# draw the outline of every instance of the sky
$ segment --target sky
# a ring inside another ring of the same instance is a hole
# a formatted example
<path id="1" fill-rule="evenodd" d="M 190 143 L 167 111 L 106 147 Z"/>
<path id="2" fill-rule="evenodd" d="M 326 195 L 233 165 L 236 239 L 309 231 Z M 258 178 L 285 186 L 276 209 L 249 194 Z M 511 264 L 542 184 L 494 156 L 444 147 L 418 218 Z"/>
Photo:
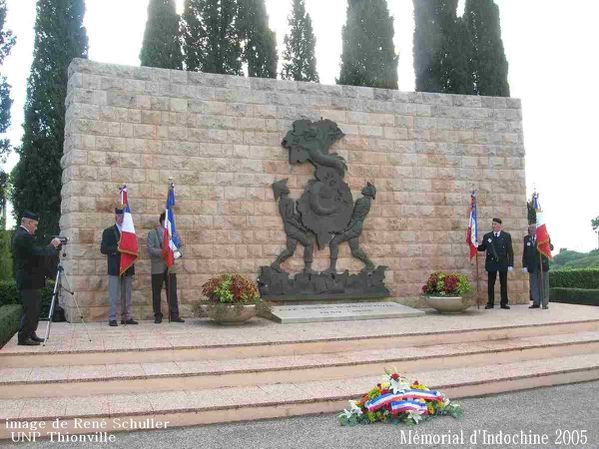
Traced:
<path id="1" fill-rule="evenodd" d="M 556 250 L 564 248 L 587 252 L 598 247 L 598 240 L 590 225 L 592 218 L 599 216 L 598 188 L 599 166 L 598 120 L 599 90 L 596 85 L 599 63 L 597 57 L 599 2 L 591 0 L 494 0 L 499 7 L 503 42 L 509 66 L 509 82 L 512 96 L 522 99 L 527 189 L 529 198 L 534 188 L 540 193 L 540 200 Z M 96 61 L 139 66 L 139 56 L 147 15 L 148 0 L 86 0 L 85 24 L 89 40 L 89 58 Z M 13 145 L 19 145 L 22 133 L 23 108 L 26 92 L 26 83 L 32 58 L 35 0 L 7 0 L 7 27 L 17 35 L 17 44 L 0 70 L 12 86 L 12 125 L 8 133 Z M 345 21 L 346 0 L 305 0 L 307 12 L 311 15 L 316 39 L 317 67 L 322 84 L 334 84 L 339 72 L 341 48 L 341 29 Z M 396 51 L 399 55 L 399 88 L 403 91 L 414 91 L 412 43 L 414 25 L 412 0 L 387 0 L 390 12 L 394 19 Z M 288 30 L 287 17 L 291 9 L 291 0 L 266 0 L 270 26 L 276 32 L 279 56 L 282 52 L 284 35 Z M 13 153 L 3 168 L 9 171 L 17 161 Z M 183 0 L 175 0 L 180 13 L 183 7 Z M 509 232 L 509 222 L 504 226 Z"/>

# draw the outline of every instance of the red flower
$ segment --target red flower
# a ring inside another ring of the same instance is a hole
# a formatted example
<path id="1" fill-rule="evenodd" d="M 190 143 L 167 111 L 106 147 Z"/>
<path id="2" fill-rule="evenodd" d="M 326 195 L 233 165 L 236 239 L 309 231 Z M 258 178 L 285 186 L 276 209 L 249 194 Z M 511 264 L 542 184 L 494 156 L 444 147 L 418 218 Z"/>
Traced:
<path id="1" fill-rule="evenodd" d="M 398 373 L 393 373 L 391 376 L 392 379 L 396 380 L 400 379 L 398 378 L 400 377 Z"/>

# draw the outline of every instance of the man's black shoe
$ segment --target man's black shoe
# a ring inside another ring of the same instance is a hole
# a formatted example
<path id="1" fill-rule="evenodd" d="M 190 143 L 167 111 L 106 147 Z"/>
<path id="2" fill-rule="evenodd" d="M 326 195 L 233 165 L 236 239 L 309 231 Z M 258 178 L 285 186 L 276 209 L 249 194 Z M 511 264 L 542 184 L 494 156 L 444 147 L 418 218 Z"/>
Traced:
<path id="1" fill-rule="evenodd" d="M 138 322 L 131 318 L 127 320 L 121 320 L 121 324 L 126 324 L 135 325 L 139 324 Z"/>
<path id="2" fill-rule="evenodd" d="M 36 341 L 31 338 L 27 338 L 27 339 L 20 341 L 18 341 L 18 345 L 34 346 L 39 345 L 40 345 L 40 341 Z"/>
<path id="3" fill-rule="evenodd" d="M 180 317 L 176 317 L 178 318 L 173 318 L 172 317 L 171 322 L 183 323 L 186 321 Z"/>
<path id="4" fill-rule="evenodd" d="M 44 342 L 44 339 L 39 337 L 34 333 L 31 337 L 32 340 L 38 342 Z"/>
<path id="5" fill-rule="evenodd" d="M 545 311 L 546 310 L 550 308 L 546 305 L 542 305 L 544 306 L 542 307 Z"/>
<path id="6" fill-rule="evenodd" d="M 493 305 L 489 304 L 488 303 L 485 307 L 485 309 L 493 309 L 494 307 Z"/>
<path id="7" fill-rule="evenodd" d="M 109 322 L 109 326 L 114 327 L 118 326 L 117 321 L 115 320 L 110 320 Z"/>
<path id="8" fill-rule="evenodd" d="M 501 307 L 500 305 L 501 309 L 510 309 L 510 306 L 508 305 L 501 305 Z"/>
<path id="9" fill-rule="evenodd" d="M 161 318 L 157 318 L 159 317 L 155 318 L 154 323 L 156 324 L 160 324 L 162 322 L 162 318 L 160 317 Z"/>
<path id="10" fill-rule="evenodd" d="M 528 309 L 533 309 L 540 308 L 540 306 L 538 305 L 532 305 L 528 307 L 530 308 Z"/>

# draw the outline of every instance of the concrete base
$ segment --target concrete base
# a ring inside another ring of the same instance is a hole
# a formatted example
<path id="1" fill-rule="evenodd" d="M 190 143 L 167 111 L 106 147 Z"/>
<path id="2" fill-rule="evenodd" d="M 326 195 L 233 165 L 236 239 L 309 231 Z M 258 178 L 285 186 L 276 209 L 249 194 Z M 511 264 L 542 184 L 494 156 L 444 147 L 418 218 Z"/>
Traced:
<path id="1" fill-rule="evenodd" d="M 414 317 L 414 316 L 425 315 L 423 311 L 393 302 L 357 302 L 353 303 L 325 304 L 285 305 L 273 306 L 271 312 L 273 320 L 280 323 L 300 323 L 307 322 L 340 321 L 391 318 Z"/>

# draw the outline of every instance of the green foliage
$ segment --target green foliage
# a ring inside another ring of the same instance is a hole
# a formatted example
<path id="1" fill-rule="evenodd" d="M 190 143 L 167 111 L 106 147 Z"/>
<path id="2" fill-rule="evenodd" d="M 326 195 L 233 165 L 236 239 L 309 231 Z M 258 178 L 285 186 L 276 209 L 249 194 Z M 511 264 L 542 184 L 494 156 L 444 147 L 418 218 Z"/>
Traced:
<path id="1" fill-rule="evenodd" d="M 565 249 L 564 249 L 552 259 L 550 266 L 553 270 L 596 268 L 599 268 L 599 250 L 593 250 L 588 253 L 582 253 Z"/>
<path id="2" fill-rule="evenodd" d="M 395 52 L 393 41 L 394 32 L 393 19 L 389 14 L 386 0 L 348 0 L 346 23 L 343 28 L 342 35 L 343 47 L 341 59 L 341 72 L 336 84 L 374 87 L 392 89 L 398 89 L 398 76 L 397 72 L 398 56 Z"/>
<path id="3" fill-rule="evenodd" d="M 305 9 L 304 0 L 293 0 L 293 8 L 288 20 L 290 28 L 290 33 L 284 36 L 285 49 L 283 53 L 283 61 L 281 75 L 282 79 L 301 81 L 307 81 L 320 82 L 316 68 L 315 47 L 315 37 L 313 31 L 310 15 L 306 13 Z"/>
<path id="4" fill-rule="evenodd" d="M 171 69 L 182 69 L 183 57 L 181 51 L 179 17 L 176 12 L 175 4 L 174 0 L 150 0 L 148 7 L 148 14 L 142 47 L 140 54 L 140 61 L 142 66 L 157 67 Z"/>
<path id="5" fill-rule="evenodd" d="M 185 63 L 187 70 L 222 74 L 243 75 L 242 62 L 246 62 L 249 76 L 276 78 L 277 59 L 275 34 L 269 28 L 264 0 L 186 0 L 183 15 L 183 46 Z"/>
<path id="6" fill-rule="evenodd" d="M 501 37 L 501 30 L 498 6 L 491 0 L 466 0 L 464 17 L 469 37 L 472 47 L 472 56 L 471 67 L 474 77 L 475 93 L 479 95 L 509 97 L 508 66 Z"/>
<path id="7" fill-rule="evenodd" d="M 241 58 L 241 42 L 238 27 L 239 6 L 237 0 L 186 0 L 182 17 L 184 22 L 183 29 L 183 48 L 186 70 L 221 74 L 242 75 Z"/>
<path id="8" fill-rule="evenodd" d="M 553 287 L 555 288 L 550 288 L 550 300 L 554 302 L 558 302 L 575 304 L 599 306 L 599 289 L 569 288 Z"/>
<path id="9" fill-rule="evenodd" d="M 14 335 L 18 330 L 20 323 L 20 321 L 22 306 L 19 304 L 0 305 L 0 348 L 4 346 Z"/>
<path id="10" fill-rule="evenodd" d="M 60 162 L 63 152 L 65 118 L 65 101 L 68 77 L 67 70 L 72 58 L 87 58 L 87 35 L 83 26 L 84 6 L 83 0 L 38 0 L 35 30 L 33 59 L 27 87 L 27 95 L 23 128 L 24 132 L 21 148 L 17 150 L 20 158 L 12 173 L 13 179 L 12 200 L 15 218 L 19 221 L 24 210 L 28 209 L 40 214 L 41 218 L 36 235 L 38 242 L 47 242 L 49 237 L 58 233 L 61 201 L 62 171 Z"/>
<path id="11" fill-rule="evenodd" d="M 10 97 L 10 90 L 11 86 L 7 83 L 7 78 L 0 71 L 0 163 L 4 163 L 11 150 L 10 140 L 4 136 L 10 125 L 11 121 L 11 112 L 12 100 Z M 10 30 L 5 30 L 4 26 L 7 12 L 5 0 L 0 0 L 0 68 L 3 67 L 4 60 L 9 54 L 16 41 L 15 37 Z M 4 215 L 6 206 L 7 187 L 8 175 L 0 168 L 0 212 Z"/>
<path id="12" fill-rule="evenodd" d="M 243 44 L 242 58 L 247 64 L 248 77 L 276 78 L 277 61 L 276 38 L 275 33 L 269 28 L 267 15 L 264 0 L 243 0 L 239 2 L 239 34 Z"/>
<path id="13" fill-rule="evenodd" d="M 13 264 L 11 246 L 12 236 L 13 232 L 8 230 L 0 229 L 0 281 L 7 281 L 13 279 Z M 2 222 L 1 218 L 0 222 Z"/>
<path id="14" fill-rule="evenodd" d="M 15 280 L 2 280 L 0 283 L 0 306 L 4 305 L 13 304 L 20 304 L 19 292 L 17 289 Z"/>
<path id="15" fill-rule="evenodd" d="M 415 29 L 414 34 L 414 66 L 416 77 L 416 91 L 464 94 L 474 94 L 474 79 L 470 64 L 472 56 L 472 49 L 466 26 L 463 20 L 457 17 L 456 12 L 458 0 L 414 0 Z"/>
<path id="16" fill-rule="evenodd" d="M 458 0 L 414 0 L 415 29 L 414 34 L 414 63 L 417 91 L 502 96 L 509 96 L 509 87 L 507 79 L 508 64 L 504 52 L 501 36 L 498 7 L 490 0 L 467 0 L 463 19 L 456 15 Z"/>
<path id="17" fill-rule="evenodd" d="M 0 280 L 0 305 L 15 304 L 21 304 L 20 294 L 16 286 L 16 282 L 13 280 L 6 281 L 4 280 Z M 48 281 L 46 286 L 41 290 L 42 302 L 41 312 L 40 316 L 44 318 L 48 316 L 54 285 L 54 281 Z"/>
<path id="18" fill-rule="evenodd" d="M 599 269 L 568 269 L 570 270 L 549 271 L 549 281 L 550 287 L 593 289 L 599 289 Z"/>

